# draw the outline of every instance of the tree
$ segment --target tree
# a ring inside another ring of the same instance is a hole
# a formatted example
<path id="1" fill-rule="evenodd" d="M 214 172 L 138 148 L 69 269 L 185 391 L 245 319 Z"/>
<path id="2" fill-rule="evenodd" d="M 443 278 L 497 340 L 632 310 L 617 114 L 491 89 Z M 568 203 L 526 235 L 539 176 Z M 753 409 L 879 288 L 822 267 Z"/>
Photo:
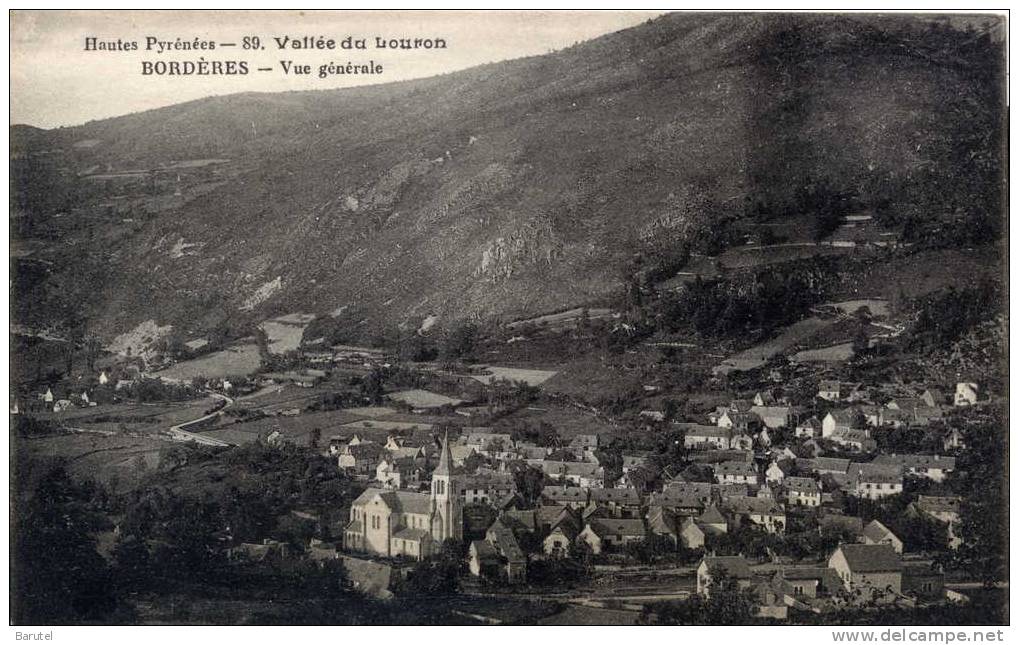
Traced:
<path id="1" fill-rule="evenodd" d="M 696 595 L 686 600 L 660 603 L 651 606 L 645 611 L 644 620 L 662 625 L 745 625 L 753 622 L 758 609 L 758 605 L 751 590 L 742 588 L 738 580 L 730 576 L 721 568 L 716 568 L 710 571 L 711 580 L 707 588 L 706 596 Z"/>
<path id="2" fill-rule="evenodd" d="M 966 447 L 958 457 L 957 470 L 960 474 L 956 485 L 962 496 L 959 522 L 955 532 L 963 541 L 953 554 L 952 563 L 959 568 L 972 573 L 988 587 L 1008 578 L 1008 500 L 1006 486 L 1008 481 L 1006 476 L 1008 448 L 1002 429 L 1007 429 L 1004 412 L 993 408 L 987 418 L 971 424 L 964 432 Z"/>
<path id="3" fill-rule="evenodd" d="M 12 542 L 12 570 L 11 574 L 12 620 L 13 624 L 78 624 L 105 619 L 117 609 L 111 570 L 96 550 L 94 535 L 100 520 L 88 507 L 83 489 L 71 479 L 61 463 L 46 466 L 33 491 L 20 499 L 14 519 Z M 27 481 L 23 470 L 20 475 Z"/>

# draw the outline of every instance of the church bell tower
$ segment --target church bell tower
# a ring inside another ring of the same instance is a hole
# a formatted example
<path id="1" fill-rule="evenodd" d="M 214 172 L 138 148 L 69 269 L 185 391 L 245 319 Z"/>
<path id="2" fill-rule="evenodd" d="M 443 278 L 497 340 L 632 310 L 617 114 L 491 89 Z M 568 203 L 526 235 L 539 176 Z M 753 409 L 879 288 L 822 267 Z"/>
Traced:
<path id="1" fill-rule="evenodd" d="M 458 479 L 454 473 L 453 461 L 449 444 L 447 431 L 442 442 L 439 462 L 432 475 L 431 493 L 432 537 L 436 542 L 441 542 L 447 539 L 462 540 L 463 515 L 458 487 Z"/>

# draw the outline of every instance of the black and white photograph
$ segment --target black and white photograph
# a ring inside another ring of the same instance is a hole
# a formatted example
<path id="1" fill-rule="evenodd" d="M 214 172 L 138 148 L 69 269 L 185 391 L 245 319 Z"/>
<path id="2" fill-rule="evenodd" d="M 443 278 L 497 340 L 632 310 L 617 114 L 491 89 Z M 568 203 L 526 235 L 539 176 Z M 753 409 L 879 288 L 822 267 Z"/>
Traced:
<path id="1" fill-rule="evenodd" d="M 75 628 L 145 626 L 130 643 L 173 627 L 729 626 L 712 639 L 774 643 L 861 641 L 1003 642 L 1009 617 L 1009 16 L 1007 11 L 359 10 L 25 10 L 9 10 L 9 640 L 81 641 Z M 524 638 L 567 640 L 571 632 L 529 629 Z M 272 639 L 255 628 L 215 638 Z M 350 639 L 382 634 L 368 629 L 320 637 Z"/>

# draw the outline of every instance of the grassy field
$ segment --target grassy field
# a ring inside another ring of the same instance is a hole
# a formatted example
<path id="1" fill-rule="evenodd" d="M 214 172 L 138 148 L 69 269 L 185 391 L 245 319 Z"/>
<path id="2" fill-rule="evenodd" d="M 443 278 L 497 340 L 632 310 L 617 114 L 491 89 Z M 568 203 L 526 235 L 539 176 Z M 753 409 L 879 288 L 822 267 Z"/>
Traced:
<path id="1" fill-rule="evenodd" d="M 90 478 L 115 487 L 116 492 L 130 491 L 137 486 L 143 477 L 158 466 L 160 452 L 172 444 L 160 440 L 119 435 L 107 436 L 92 434 L 71 434 L 28 439 L 24 438 L 17 439 L 17 448 L 37 457 L 48 458 L 55 457 L 64 459 L 72 476 L 83 478 Z"/>
<path id="2" fill-rule="evenodd" d="M 844 361 L 850 359 L 854 354 L 852 343 L 841 344 L 822 348 L 803 350 L 791 355 L 790 360 L 794 362 L 835 362 Z"/>
<path id="3" fill-rule="evenodd" d="M 256 441 L 260 433 L 267 433 L 278 428 L 287 439 L 300 445 L 307 445 L 312 432 L 316 428 L 320 430 L 325 439 L 340 426 L 358 420 L 356 416 L 342 410 L 336 411 L 310 412 L 291 417 L 285 416 L 268 417 L 242 423 L 230 422 L 221 424 L 201 432 L 200 434 L 236 444 L 241 444 Z M 224 417 L 225 422 L 231 417 Z"/>
<path id="4" fill-rule="evenodd" d="M 390 399 L 407 404 L 414 408 L 437 408 L 446 405 L 458 405 L 464 401 L 424 390 L 415 389 L 389 393 L 386 396 Z"/>
<path id="5" fill-rule="evenodd" d="M 834 321 L 811 317 L 792 324 L 776 337 L 727 358 L 720 365 L 715 368 L 716 373 L 727 373 L 731 371 L 742 371 L 754 369 L 763 365 L 772 357 L 806 340 L 831 325 Z"/>
<path id="6" fill-rule="evenodd" d="M 315 317 L 314 315 L 297 313 L 278 317 L 264 322 L 259 326 L 266 332 L 269 342 L 269 352 L 276 354 L 282 354 L 288 351 L 296 350 L 301 344 L 305 328 Z"/>
<path id="7" fill-rule="evenodd" d="M 129 430 L 139 432 L 147 432 L 167 429 L 171 426 L 201 417 L 205 411 L 213 407 L 218 401 L 212 397 L 179 403 L 105 405 L 88 408 L 75 408 L 59 413 L 41 413 L 38 417 L 58 421 L 70 426 L 93 428 L 117 429 L 122 426 Z"/>
<path id="8" fill-rule="evenodd" d="M 510 429 L 520 422 L 535 426 L 542 422 L 548 423 L 555 427 L 561 437 L 567 440 L 578 434 L 606 434 L 611 433 L 616 429 L 610 424 L 601 420 L 592 414 L 570 407 L 548 406 L 524 408 L 498 420 L 492 427 L 497 431 L 505 431 Z"/>
<path id="9" fill-rule="evenodd" d="M 485 366 L 484 369 L 488 374 L 472 374 L 470 377 L 482 383 L 487 384 L 496 379 L 506 379 L 512 381 L 523 381 L 530 385 L 535 386 L 541 385 L 556 375 L 557 371 L 531 369 L 507 367 L 491 366 Z"/>
<path id="10" fill-rule="evenodd" d="M 262 365 L 257 344 L 247 344 L 233 347 L 192 360 L 181 362 L 159 372 L 157 376 L 180 381 L 188 381 L 197 376 L 209 378 L 221 378 L 229 376 L 246 375 L 253 373 Z"/>

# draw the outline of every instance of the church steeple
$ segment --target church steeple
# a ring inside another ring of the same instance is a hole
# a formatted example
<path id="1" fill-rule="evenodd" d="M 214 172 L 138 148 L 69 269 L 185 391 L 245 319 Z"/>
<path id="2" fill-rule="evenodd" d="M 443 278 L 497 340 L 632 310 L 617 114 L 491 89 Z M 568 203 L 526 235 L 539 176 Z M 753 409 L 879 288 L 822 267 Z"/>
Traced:
<path id="1" fill-rule="evenodd" d="M 448 539 L 462 540 L 462 511 L 457 484 L 457 479 L 454 474 L 454 467 L 447 430 L 444 436 L 441 448 L 439 462 L 432 474 L 431 497 L 432 516 L 431 521 L 433 539 L 439 542 Z"/>
<path id="2" fill-rule="evenodd" d="M 441 446 L 439 462 L 432 475 L 443 475 L 448 476 L 452 474 L 453 461 L 448 439 L 448 430 L 446 430 Z"/>

